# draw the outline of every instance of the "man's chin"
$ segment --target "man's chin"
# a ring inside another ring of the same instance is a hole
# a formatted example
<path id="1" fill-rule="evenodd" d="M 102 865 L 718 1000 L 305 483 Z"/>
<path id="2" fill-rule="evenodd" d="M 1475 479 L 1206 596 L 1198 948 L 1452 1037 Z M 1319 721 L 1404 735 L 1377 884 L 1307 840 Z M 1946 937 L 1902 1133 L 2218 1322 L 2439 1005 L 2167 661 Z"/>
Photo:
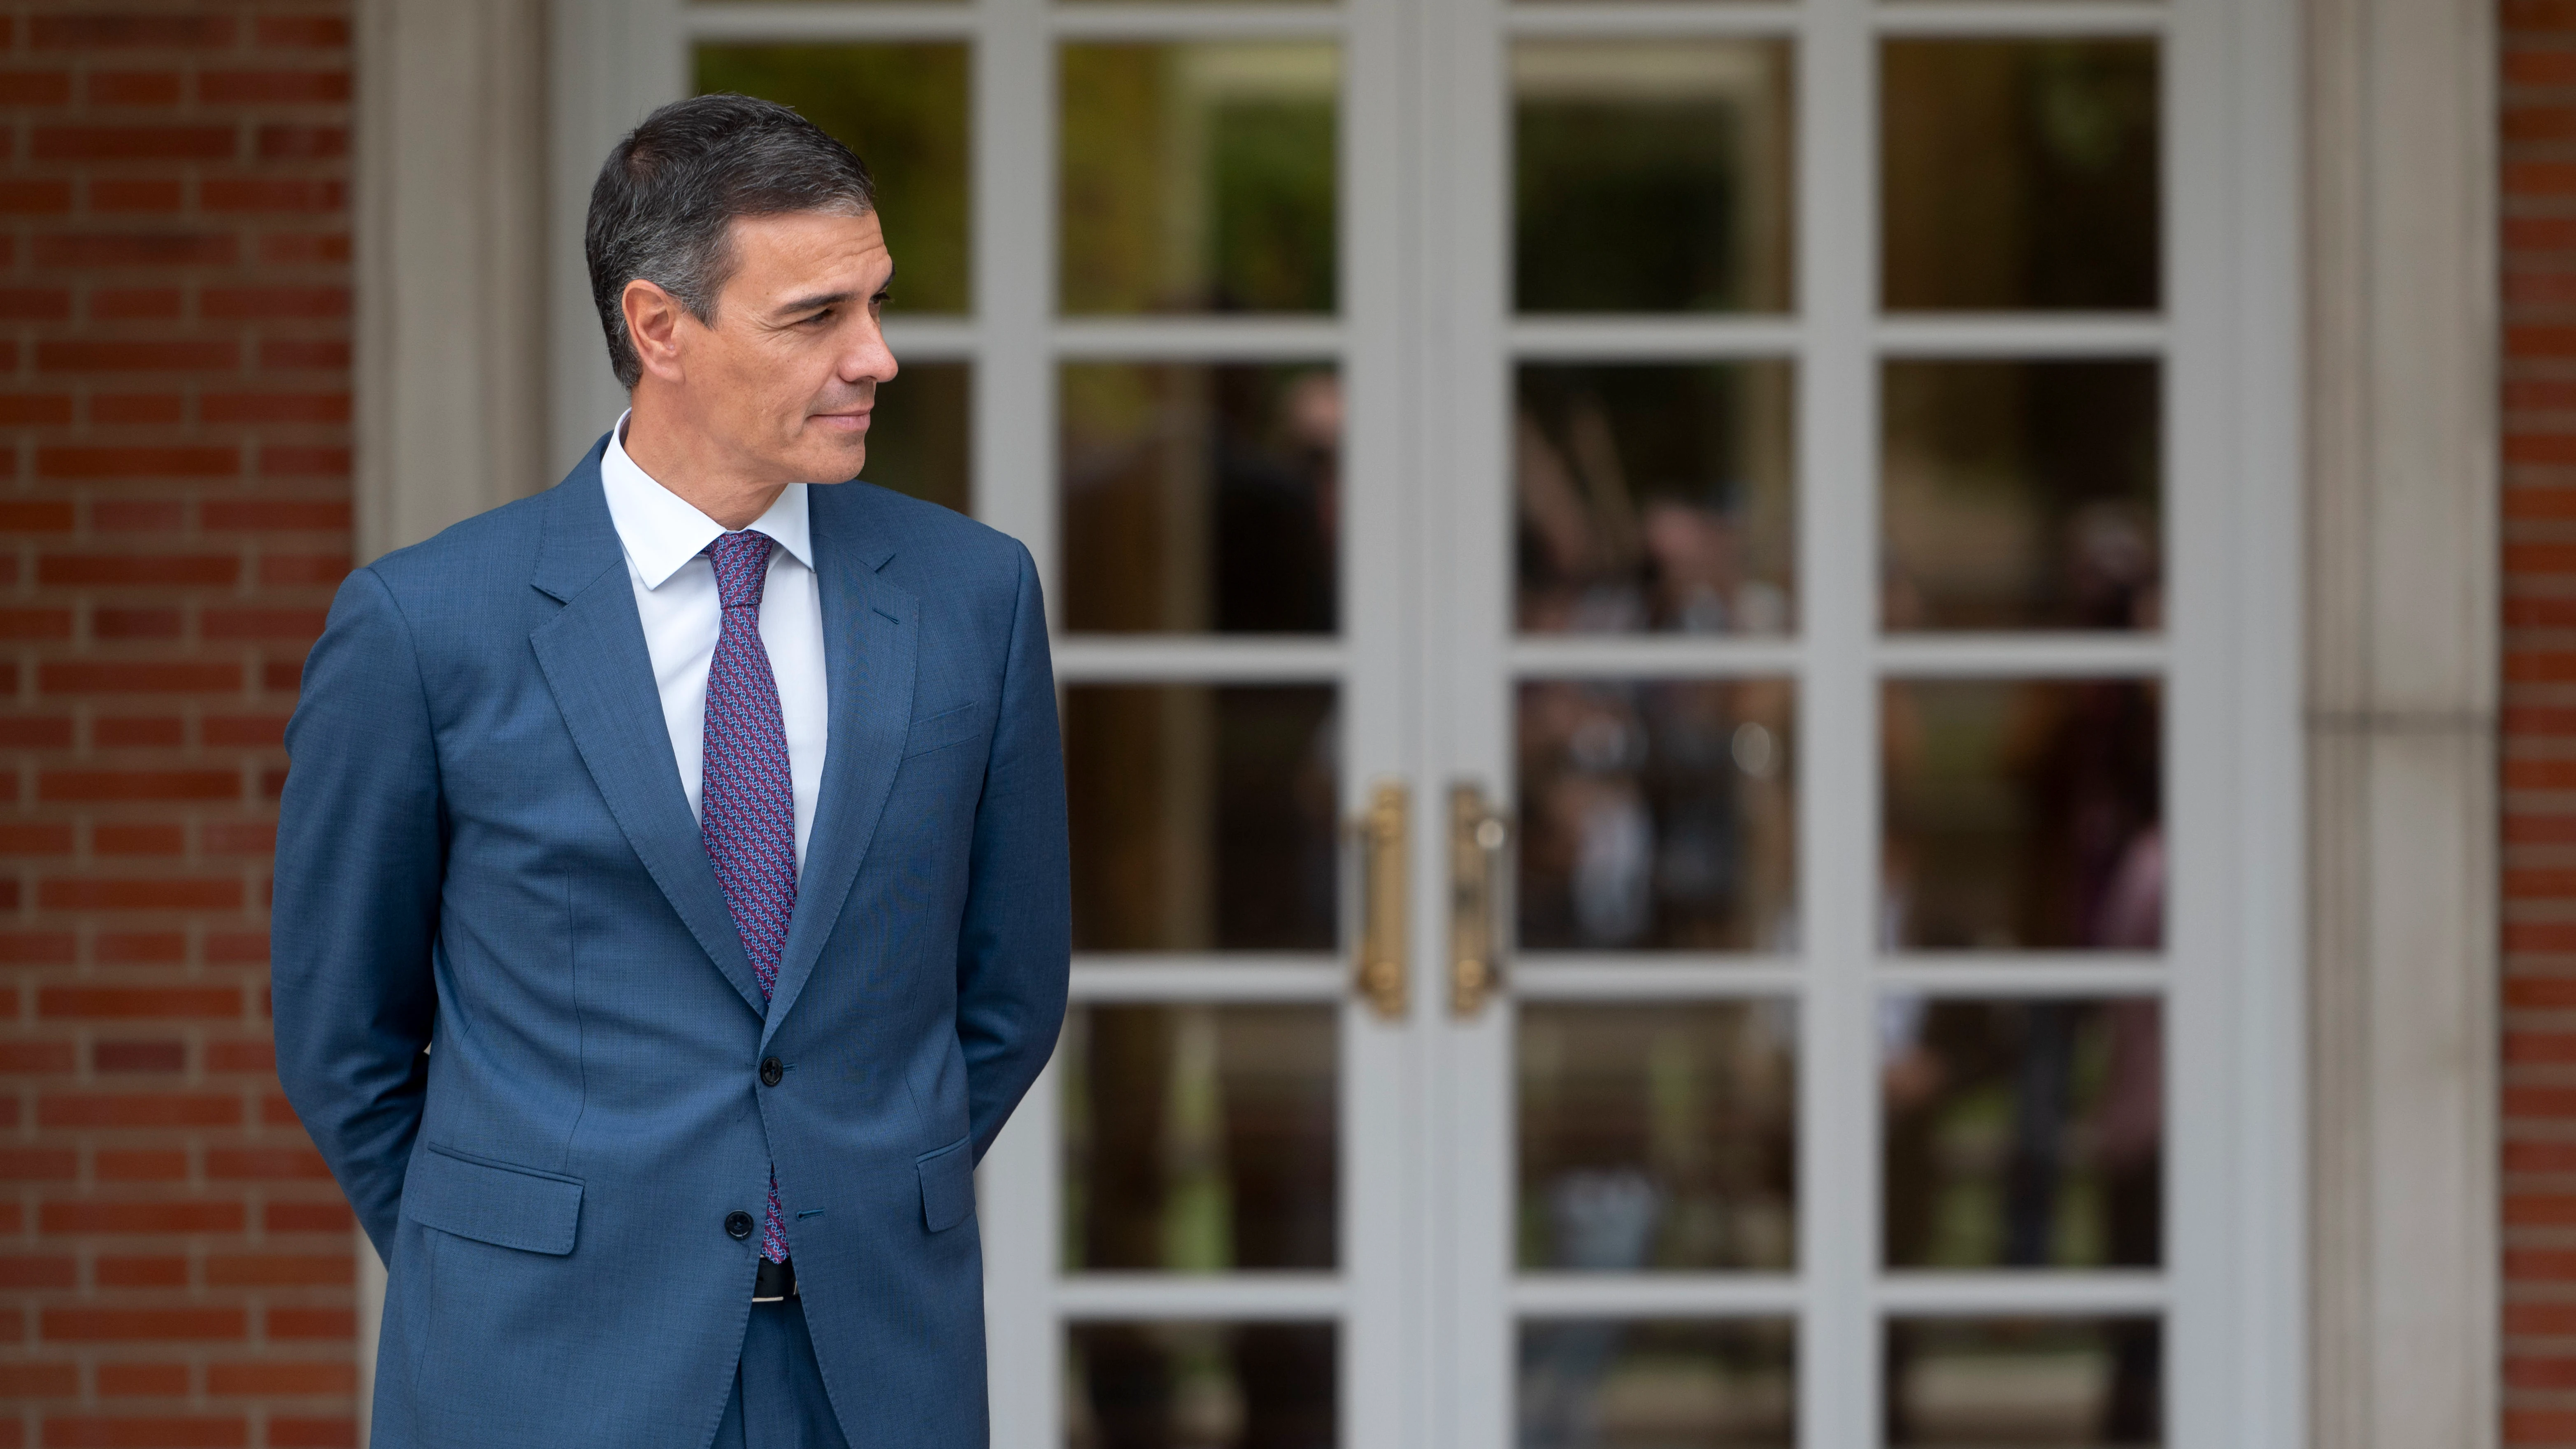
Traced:
<path id="1" fill-rule="evenodd" d="M 808 445 L 799 450 L 801 466 L 797 471 L 798 476 L 815 483 L 837 483 L 857 477 L 864 467 L 867 453 L 864 434 L 846 439 L 809 440 Z"/>

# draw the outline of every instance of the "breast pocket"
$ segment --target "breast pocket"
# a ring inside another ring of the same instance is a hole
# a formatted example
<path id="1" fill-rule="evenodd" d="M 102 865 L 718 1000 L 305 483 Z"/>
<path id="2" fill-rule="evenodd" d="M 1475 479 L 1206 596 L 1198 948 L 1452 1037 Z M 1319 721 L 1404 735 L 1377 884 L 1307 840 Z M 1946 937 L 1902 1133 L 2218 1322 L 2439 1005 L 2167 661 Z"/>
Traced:
<path id="1" fill-rule="evenodd" d="M 907 759 L 980 739 L 984 732 L 984 711 L 982 705 L 972 702 L 931 715 L 916 717 L 910 721 L 904 753 Z"/>

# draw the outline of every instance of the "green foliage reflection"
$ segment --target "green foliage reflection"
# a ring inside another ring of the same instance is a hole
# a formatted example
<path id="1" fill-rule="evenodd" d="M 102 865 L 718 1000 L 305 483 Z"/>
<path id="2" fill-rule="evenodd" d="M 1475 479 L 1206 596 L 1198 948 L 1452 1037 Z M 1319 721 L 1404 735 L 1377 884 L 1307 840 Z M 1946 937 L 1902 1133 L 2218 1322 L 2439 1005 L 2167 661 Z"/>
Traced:
<path id="1" fill-rule="evenodd" d="M 1334 46 L 1302 43 L 1069 44 L 1062 53 L 1060 302 L 1067 313 L 1127 313 L 1180 310 L 1314 312 L 1335 307 L 1338 52 Z"/>
<path id="2" fill-rule="evenodd" d="M 969 311 L 969 103 L 967 47 L 958 43 L 702 45 L 695 51 L 697 92 L 737 92 L 788 104 L 857 152 L 875 178 L 887 241 L 898 268 L 891 310 L 955 314 Z"/>

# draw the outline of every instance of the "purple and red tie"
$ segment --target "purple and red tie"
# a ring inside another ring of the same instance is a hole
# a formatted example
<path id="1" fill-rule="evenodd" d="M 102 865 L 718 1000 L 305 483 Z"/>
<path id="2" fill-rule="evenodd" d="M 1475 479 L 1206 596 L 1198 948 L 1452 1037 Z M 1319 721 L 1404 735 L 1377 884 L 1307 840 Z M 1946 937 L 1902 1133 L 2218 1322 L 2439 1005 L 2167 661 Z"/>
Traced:
<path id="1" fill-rule="evenodd" d="M 772 995 L 797 897 L 792 778 L 779 694 L 760 631 L 759 613 L 773 540 L 749 530 L 722 534 L 707 547 L 719 588 L 723 620 L 707 678 L 703 761 L 702 838 L 765 1001 Z M 789 1255 L 772 1165 L 762 1236 L 762 1256 L 782 1263 Z"/>

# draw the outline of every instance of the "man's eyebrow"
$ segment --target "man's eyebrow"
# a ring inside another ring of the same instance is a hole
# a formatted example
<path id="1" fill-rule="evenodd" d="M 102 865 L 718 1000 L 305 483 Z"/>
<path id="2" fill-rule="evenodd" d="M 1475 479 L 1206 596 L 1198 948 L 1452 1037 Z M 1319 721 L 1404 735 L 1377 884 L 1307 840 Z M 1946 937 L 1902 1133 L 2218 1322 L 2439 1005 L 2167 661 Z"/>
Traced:
<path id="1" fill-rule="evenodd" d="M 783 317 L 815 311 L 849 302 L 856 294 L 852 291 L 845 290 L 824 294 L 814 294 L 789 300 L 773 310 L 773 316 Z M 892 286 L 893 274 L 890 270 L 888 276 L 881 282 L 874 295 L 883 295 Z"/>
<path id="2" fill-rule="evenodd" d="M 850 300 L 854 293 L 847 290 L 823 294 L 817 294 L 791 299 L 773 310 L 774 316 L 786 316 L 813 311 L 841 304 Z"/>

